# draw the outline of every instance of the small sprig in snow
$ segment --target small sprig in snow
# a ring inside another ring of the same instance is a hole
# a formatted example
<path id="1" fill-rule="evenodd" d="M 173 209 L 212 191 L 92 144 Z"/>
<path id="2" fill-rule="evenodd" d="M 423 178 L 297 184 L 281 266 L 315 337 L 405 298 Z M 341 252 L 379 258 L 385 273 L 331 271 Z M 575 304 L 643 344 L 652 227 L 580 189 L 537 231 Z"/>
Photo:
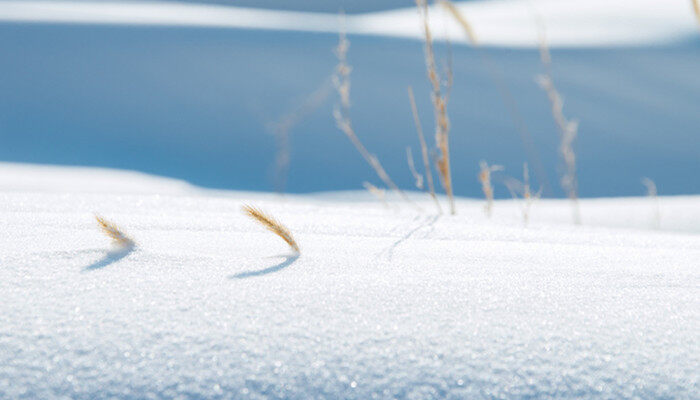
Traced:
<path id="1" fill-rule="evenodd" d="M 284 240 L 296 253 L 300 253 L 299 247 L 288 229 L 278 221 L 257 208 L 249 205 L 243 205 L 243 213 L 252 218 L 264 226 L 269 230 Z"/>
<path id="2" fill-rule="evenodd" d="M 95 215 L 95 218 L 102 231 L 113 240 L 113 243 L 118 246 L 122 248 L 133 247 L 136 243 L 114 224 L 111 222 L 98 215 Z"/>
<path id="3" fill-rule="evenodd" d="M 480 163 L 480 171 L 478 175 L 479 182 L 481 183 L 484 195 L 487 202 L 485 206 L 485 212 L 487 217 L 490 218 L 492 213 L 493 204 L 494 196 L 494 190 L 491 181 L 491 175 L 493 172 L 505 170 L 502 166 L 498 165 L 493 165 L 489 166 L 487 162 L 482 160 Z"/>

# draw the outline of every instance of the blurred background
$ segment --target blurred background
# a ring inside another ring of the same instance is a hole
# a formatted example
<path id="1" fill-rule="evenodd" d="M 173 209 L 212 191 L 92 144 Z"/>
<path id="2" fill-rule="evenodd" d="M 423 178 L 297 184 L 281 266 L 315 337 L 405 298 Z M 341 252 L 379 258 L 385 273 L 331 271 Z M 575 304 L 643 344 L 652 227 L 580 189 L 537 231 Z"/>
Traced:
<path id="1" fill-rule="evenodd" d="M 362 189 L 363 181 L 382 184 L 335 124 L 332 111 L 338 100 L 331 78 L 337 61 L 334 52 L 340 27 L 339 10 L 345 10 L 350 45 L 352 120 L 357 134 L 402 189 L 414 189 L 404 150 L 410 145 L 420 171 L 420 149 L 406 90 L 411 84 L 429 144 L 433 144 L 434 122 L 418 15 L 412 0 L 219 0 L 146 3 L 119 1 L 0 1 L 0 161 L 119 168 L 177 178 L 210 188 L 297 193 Z M 691 0 L 671 0 L 667 2 L 613 0 L 598 8 L 599 0 L 589 2 L 533 0 L 551 35 L 552 75 L 564 99 L 564 115 L 580 122 L 576 148 L 580 196 L 584 197 L 644 195 L 641 177 L 654 179 L 661 195 L 700 194 L 700 41 Z M 452 38 L 435 44 L 438 61 L 444 66 L 451 60 L 454 79 L 449 105 L 453 182 L 456 195 L 480 197 L 479 160 L 505 166 L 504 175 L 521 177 L 523 162 L 530 162 L 535 186 L 542 186 L 547 197 L 564 197 L 559 184 L 559 138 L 546 95 L 534 80 L 543 71 L 537 47 L 535 15 L 519 12 L 529 2 L 476 0 L 458 3 L 484 45 L 470 46 L 455 23 L 436 11 L 432 26 L 438 37 Z M 496 185 L 496 197 L 509 197 L 504 185 Z"/>

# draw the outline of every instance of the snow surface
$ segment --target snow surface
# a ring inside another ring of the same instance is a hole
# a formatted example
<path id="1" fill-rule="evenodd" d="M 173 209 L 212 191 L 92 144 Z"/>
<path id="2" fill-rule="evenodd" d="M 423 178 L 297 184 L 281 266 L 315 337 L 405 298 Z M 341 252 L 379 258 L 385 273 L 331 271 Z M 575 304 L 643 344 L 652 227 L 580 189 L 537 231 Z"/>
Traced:
<path id="1" fill-rule="evenodd" d="M 270 194 L 203 190 L 180 182 L 128 172 L 93 169 L 0 164 L 0 398 L 510 398 L 696 398 L 700 388 L 700 270 L 700 196 L 661 198 L 662 228 L 687 233 L 650 231 L 652 208 L 649 198 L 582 200 L 583 227 L 570 225 L 566 200 L 548 200 L 535 204 L 530 227 L 523 227 L 513 201 L 496 201 L 494 221 L 485 220 L 480 200 L 458 199 L 459 216 L 436 216 L 426 196 L 414 194 L 424 212 L 393 201 L 389 209 L 361 192 L 279 197 Z M 242 215 L 240 206 L 250 203 L 261 207 L 288 225 L 302 248 L 301 257 L 292 257 L 284 243 Z M 133 251 L 113 251 L 91 216 L 96 211 L 125 229 L 139 244 Z"/>
<path id="2" fill-rule="evenodd" d="M 585 0 L 486 0 L 461 3 L 458 7 L 473 26 L 480 43 L 493 46 L 522 47 L 536 47 L 538 43 L 535 15 L 539 16 L 547 27 L 548 44 L 555 47 L 644 45 L 683 41 L 698 33 L 690 0 Z M 197 3 L 120 1 L 78 1 L 12 0 L 0 2 L 0 21 L 13 22 L 91 24 L 111 24 L 229 28 L 245 28 L 337 33 L 340 25 L 338 16 L 330 13 L 272 10 Z M 348 33 L 422 39 L 419 16 L 414 6 L 401 9 L 346 16 L 345 26 Z M 448 38 L 453 42 L 467 42 L 462 29 L 442 7 L 432 6 L 431 21 L 436 40 Z"/>

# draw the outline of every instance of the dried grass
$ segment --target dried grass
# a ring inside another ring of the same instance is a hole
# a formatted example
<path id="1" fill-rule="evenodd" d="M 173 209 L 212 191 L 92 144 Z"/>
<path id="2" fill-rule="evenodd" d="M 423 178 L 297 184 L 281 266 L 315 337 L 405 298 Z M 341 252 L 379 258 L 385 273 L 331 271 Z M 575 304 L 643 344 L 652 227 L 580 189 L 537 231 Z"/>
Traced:
<path id="1" fill-rule="evenodd" d="M 523 180 L 522 182 L 514 178 L 508 178 L 505 180 L 505 184 L 515 200 L 522 198 L 521 209 L 524 225 L 529 223 L 530 212 L 531 208 L 535 201 L 539 199 L 541 195 L 542 189 L 541 189 L 536 193 L 532 193 L 530 184 L 528 163 L 523 163 Z"/>
<path id="2" fill-rule="evenodd" d="M 429 155 L 427 146 L 418 112 L 412 87 L 408 86 L 408 93 L 413 117 L 417 132 L 418 133 L 422 156 L 428 188 L 431 197 L 434 201 L 438 210 L 439 214 L 442 214 L 442 209 L 435 193 L 434 184 L 430 163 Z"/>
<path id="3" fill-rule="evenodd" d="M 377 187 L 370 183 L 365 181 L 364 183 L 363 181 L 363 187 L 370 193 L 379 200 L 381 201 L 384 206 L 388 208 L 389 206 L 388 202 L 386 200 L 386 191 Z"/>
<path id="4" fill-rule="evenodd" d="M 131 247 L 135 245 L 135 242 L 129 237 L 118 227 L 113 223 L 109 221 L 98 215 L 95 215 L 95 218 L 99 226 L 105 235 L 111 238 L 114 244 L 120 247 Z"/>
<path id="5" fill-rule="evenodd" d="M 463 29 L 470 42 L 474 46 L 478 45 L 477 37 L 471 25 L 461 12 L 457 8 L 455 5 L 448 0 L 439 0 L 439 4 L 441 4 L 453 17 L 459 24 Z"/>
<path id="6" fill-rule="evenodd" d="M 347 54 L 350 44 L 346 37 L 344 30 L 341 30 L 339 34 L 339 42 L 335 52 L 338 62 L 335 75 L 333 77 L 333 81 L 340 99 L 340 105 L 334 109 L 334 118 L 338 127 L 350 140 L 354 146 L 366 161 L 374 170 L 378 176 L 387 187 L 395 191 L 406 201 L 412 203 L 406 195 L 393 181 L 389 176 L 375 155 L 369 152 L 357 136 L 352 125 L 350 114 L 350 75 L 352 68 L 347 61 Z"/>
<path id="7" fill-rule="evenodd" d="M 287 228 L 275 219 L 257 208 L 249 205 L 245 205 L 241 208 L 245 214 L 264 226 L 264 227 L 284 240 L 296 253 L 300 252 L 299 246 L 297 244 L 288 228 Z"/>
<path id="8" fill-rule="evenodd" d="M 691 0 L 693 7 L 694 13 L 696 17 L 699 24 L 700 24 L 700 0 Z"/>
<path id="9" fill-rule="evenodd" d="M 415 180 L 415 185 L 419 190 L 423 190 L 424 186 L 423 181 L 424 179 L 422 175 L 416 170 L 411 149 L 410 146 L 407 146 L 406 149 L 407 162 L 409 167 L 409 169 Z"/>
<path id="10" fill-rule="evenodd" d="M 565 117 L 563 111 L 563 100 L 555 85 L 552 77 L 551 64 L 551 57 L 546 39 L 544 22 L 538 16 L 536 19 L 539 33 L 540 53 L 540 59 L 545 71 L 544 74 L 537 76 L 536 81 L 546 93 L 549 100 L 553 117 L 559 132 L 560 140 L 559 153 L 564 165 L 564 169 L 560 181 L 562 187 L 572 202 L 572 216 L 575 224 L 581 224 L 580 212 L 578 202 L 578 189 L 576 165 L 576 158 L 573 146 L 578 130 L 578 122 L 575 120 L 570 120 Z"/>
<path id="11" fill-rule="evenodd" d="M 492 214 L 494 195 L 494 191 L 491 178 L 492 173 L 497 171 L 501 171 L 505 168 L 499 165 L 495 165 L 489 166 L 488 163 L 482 160 L 480 163 L 480 172 L 478 178 L 482 186 L 482 190 L 484 194 L 486 200 L 486 204 L 484 209 L 487 217 L 490 218 Z"/>
<path id="12" fill-rule="evenodd" d="M 441 83 L 440 76 L 437 71 L 433 46 L 433 41 L 428 19 L 428 8 L 426 0 L 416 0 L 416 4 L 422 17 L 425 39 L 425 59 L 428 78 L 432 87 L 431 99 L 433 104 L 436 124 L 436 146 L 439 152 L 436 163 L 442 185 L 448 197 L 450 205 L 450 214 L 456 214 L 451 175 L 449 149 L 449 135 L 450 125 L 447 113 L 447 108 L 448 96 L 443 93 L 443 86 Z M 452 79 L 448 79 L 448 84 L 444 91 L 449 92 L 449 85 Z"/>

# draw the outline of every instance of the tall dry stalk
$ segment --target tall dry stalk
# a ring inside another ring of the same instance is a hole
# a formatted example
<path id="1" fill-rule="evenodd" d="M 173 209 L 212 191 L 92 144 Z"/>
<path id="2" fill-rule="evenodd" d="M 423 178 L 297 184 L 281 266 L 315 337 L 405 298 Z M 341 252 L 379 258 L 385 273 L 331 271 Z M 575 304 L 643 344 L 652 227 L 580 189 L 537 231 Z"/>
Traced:
<path id="1" fill-rule="evenodd" d="M 114 244 L 120 247 L 126 248 L 135 246 L 135 242 L 129 237 L 118 227 L 113 223 L 109 221 L 98 215 L 95 215 L 95 218 L 99 226 L 105 235 L 111 238 Z"/>
<path id="2" fill-rule="evenodd" d="M 655 183 L 651 179 L 644 177 L 646 178 L 642 178 L 642 183 L 647 189 L 647 195 L 652 202 L 653 206 L 653 213 L 652 226 L 656 229 L 660 229 L 661 218 L 657 187 Z"/>
<path id="3" fill-rule="evenodd" d="M 436 163 L 442 185 L 448 197 L 450 205 L 450 212 L 452 215 L 456 214 L 451 175 L 449 147 L 449 135 L 450 125 L 447 113 L 447 108 L 448 96 L 443 93 L 443 87 L 436 66 L 433 44 L 432 34 L 429 26 L 428 9 L 426 0 L 415 0 L 418 9 L 422 17 L 425 40 L 425 54 L 426 68 L 429 81 L 432 87 L 431 99 L 433 104 L 436 127 L 435 139 L 437 148 L 439 152 Z M 448 87 L 445 91 L 449 91 Z"/>
<path id="4" fill-rule="evenodd" d="M 540 58 L 544 69 L 544 73 L 537 76 L 536 80 L 539 85 L 546 93 L 550 103 L 552 115 L 559 132 L 560 140 L 559 153 L 564 165 L 564 169 L 560 181 L 562 187 L 572 202 L 572 216 L 575 224 L 581 224 L 581 220 L 578 199 L 578 187 L 576 165 L 576 158 L 573 146 L 578 130 L 578 122 L 575 120 L 570 120 L 565 117 L 563 111 L 563 100 L 555 85 L 552 77 L 551 58 L 546 38 L 544 23 L 539 17 L 536 17 L 539 34 L 540 54 Z"/>
<path id="5" fill-rule="evenodd" d="M 482 190 L 484 194 L 486 201 L 485 208 L 484 208 L 486 216 L 490 218 L 492 214 L 493 205 L 494 197 L 494 191 L 491 179 L 491 175 L 493 172 L 500 171 L 504 169 L 502 166 L 496 165 L 489 166 L 488 163 L 482 160 L 480 163 L 480 170 L 478 178 L 482 186 Z"/>
<path id="6" fill-rule="evenodd" d="M 433 177 L 432 175 L 428 150 L 417 108 L 413 91 L 411 85 L 408 88 L 408 94 L 414 121 L 418 135 L 421 148 L 421 152 L 424 165 L 426 179 L 430 195 L 434 201 L 438 210 L 439 214 L 442 214 L 442 209 L 435 193 Z"/>
<path id="7" fill-rule="evenodd" d="M 542 186 L 549 188 L 548 178 L 540 158 L 539 152 L 535 145 L 527 125 L 516 100 L 496 63 L 483 48 L 479 45 L 478 38 L 472 26 L 464 14 L 450 0 L 439 0 L 439 4 L 454 18 L 463 30 L 470 43 L 475 49 L 484 68 L 500 95 L 504 104 L 509 112 L 512 122 L 519 136 L 528 159 L 533 163 L 535 175 Z"/>
<path id="8" fill-rule="evenodd" d="M 699 24 L 700 24 L 700 0 L 691 0 L 693 7 L 694 13 L 696 17 Z"/>
<path id="9" fill-rule="evenodd" d="M 350 116 L 350 76 L 352 68 L 347 61 L 347 54 L 349 47 L 349 42 L 344 31 L 342 29 L 339 34 L 339 42 L 335 52 L 338 62 L 333 79 L 334 84 L 340 99 L 340 105 L 335 107 L 334 112 L 334 116 L 337 126 L 350 140 L 354 146 L 366 161 L 374 170 L 387 187 L 395 191 L 405 200 L 410 203 L 410 199 L 406 195 L 393 181 L 389 176 L 375 155 L 370 153 L 358 138 L 353 128 Z"/>
<path id="10" fill-rule="evenodd" d="M 268 230 L 283 239 L 296 253 L 300 253 L 299 247 L 288 228 L 287 228 L 278 221 L 261 210 L 255 207 L 248 205 L 244 205 L 242 208 L 244 214 L 250 217 L 262 225 Z"/>

